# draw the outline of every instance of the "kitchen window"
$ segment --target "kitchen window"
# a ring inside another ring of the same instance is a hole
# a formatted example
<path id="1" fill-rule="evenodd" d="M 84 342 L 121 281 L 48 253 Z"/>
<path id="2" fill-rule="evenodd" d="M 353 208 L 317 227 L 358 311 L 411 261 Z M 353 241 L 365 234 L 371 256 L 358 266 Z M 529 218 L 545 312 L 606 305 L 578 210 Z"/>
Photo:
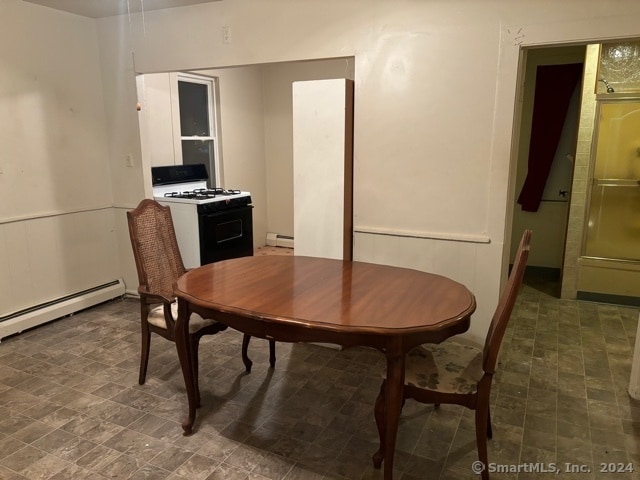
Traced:
<path id="1" fill-rule="evenodd" d="M 211 189 L 220 185 L 219 123 L 217 116 L 217 78 L 199 76 L 179 73 L 176 77 L 177 81 L 177 99 L 179 115 L 179 125 L 174 120 L 174 128 L 179 128 L 179 134 L 174 135 L 174 147 L 176 163 L 189 164 L 204 163 L 210 176 L 207 184 Z"/>

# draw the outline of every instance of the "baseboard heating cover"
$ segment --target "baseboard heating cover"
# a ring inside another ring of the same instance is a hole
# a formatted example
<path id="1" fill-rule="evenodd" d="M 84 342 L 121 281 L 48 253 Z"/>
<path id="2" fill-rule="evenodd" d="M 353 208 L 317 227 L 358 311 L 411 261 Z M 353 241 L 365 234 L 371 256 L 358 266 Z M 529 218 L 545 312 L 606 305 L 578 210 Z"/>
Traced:
<path id="1" fill-rule="evenodd" d="M 125 286 L 122 279 L 117 279 L 94 287 L 49 301 L 0 317 L 0 340 L 8 336 L 70 314 L 125 294 Z"/>
<path id="2" fill-rule="evenodd" d="M 289 248 L 294 248 L 294 237 L 279 234 L 275 233 L 267 233 L 266 240 L 266 246 L 273 246 Z"/>

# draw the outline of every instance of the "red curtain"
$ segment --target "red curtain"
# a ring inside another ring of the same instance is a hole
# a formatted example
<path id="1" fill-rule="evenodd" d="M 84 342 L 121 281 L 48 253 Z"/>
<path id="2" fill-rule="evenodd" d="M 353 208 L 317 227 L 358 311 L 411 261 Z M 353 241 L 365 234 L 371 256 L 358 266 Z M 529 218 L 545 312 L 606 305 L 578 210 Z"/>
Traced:
<path id="1" fill-rule="evenodd" d="M 533 114 L 528 161 L 528 173 L 517 201 L 522 206 L 522 210 L 534 212 L 538 210 L 545 186 L 557 148 L 572 94 L 577 84 L 581 80 L 583 64 L 563 64 L 537 66 Z"/>

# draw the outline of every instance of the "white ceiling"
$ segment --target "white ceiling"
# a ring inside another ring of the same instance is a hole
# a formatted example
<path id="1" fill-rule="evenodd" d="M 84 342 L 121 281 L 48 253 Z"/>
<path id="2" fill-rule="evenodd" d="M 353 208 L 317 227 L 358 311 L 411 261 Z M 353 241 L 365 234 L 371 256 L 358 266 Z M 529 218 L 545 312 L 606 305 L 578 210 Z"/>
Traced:
<path id="1" fill-rule="evenodd" d="M 192 5 L 222 0 L 24 0 L 24 1 L 68 12 L 87 17 L 96 18 L 118 15 L 137 12 Z"/>

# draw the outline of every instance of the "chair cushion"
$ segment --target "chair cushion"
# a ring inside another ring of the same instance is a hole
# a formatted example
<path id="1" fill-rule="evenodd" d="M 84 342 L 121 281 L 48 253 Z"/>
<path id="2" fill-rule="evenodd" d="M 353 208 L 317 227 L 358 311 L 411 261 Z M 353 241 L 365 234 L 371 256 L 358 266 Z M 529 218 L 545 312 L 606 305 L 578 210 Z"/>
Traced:
<path id="1" fill-rule="evenodd" d="M 446 341 L 436 345 L 430 344 L 422 345 L 411 350 L 407 355 L 405 373 L 405 383 L 420 388 L 448 393 L 468 394 L 477 392 L 477 384 L 483 375 L 482 362 L 482 349 L 475 346 L 454 341 Z"/>
<path id="2" fill-rule="evenodd" d="M 157 327 L 165 329 L 167 328 L 166 322 L 164 316 L 163 306 L 161 305 L 154 308 L 150 311 L 148 318 L 148 323 Z M 189 322 L 189 333 L 192 334 L 209 325 L 216 323 L 216 320 L 204 319 L 196 313 L 192 313 Z M 173 319 L 177 319 L 178 315 L 178 309 L 177 302 L 173 302 L 171 305 L 171 311 Z"/>

